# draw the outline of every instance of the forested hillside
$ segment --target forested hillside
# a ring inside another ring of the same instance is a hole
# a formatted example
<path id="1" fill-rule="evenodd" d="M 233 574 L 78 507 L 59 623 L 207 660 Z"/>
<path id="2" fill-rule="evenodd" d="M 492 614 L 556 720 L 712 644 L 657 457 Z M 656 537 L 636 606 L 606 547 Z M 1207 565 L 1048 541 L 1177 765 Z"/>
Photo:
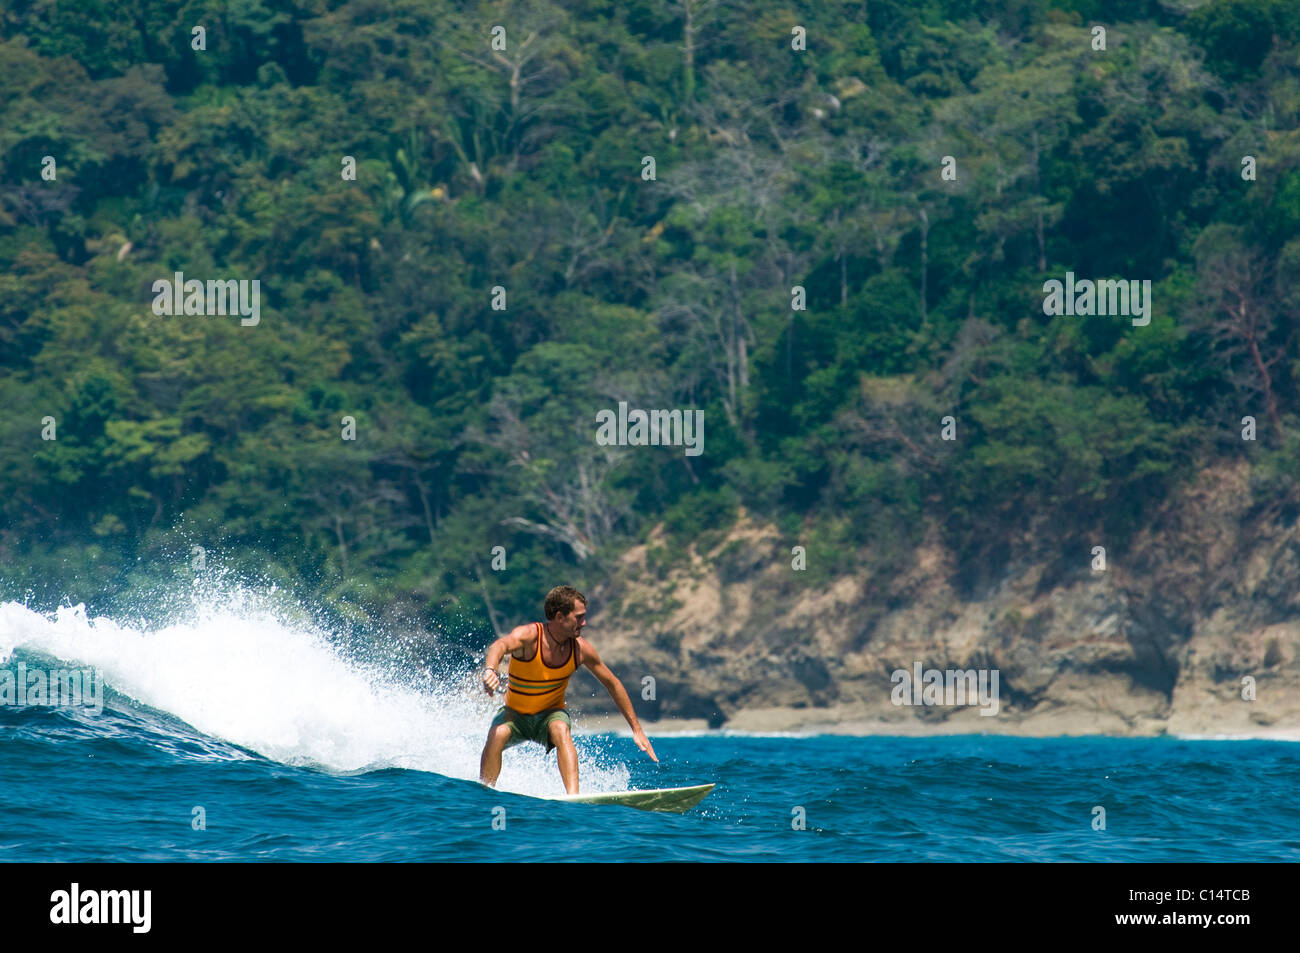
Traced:
<path id="1" fill-rule="evenodd" d="M 873 0 L 862 2 L 643 0 L 460 4 L 430 0 L 7 1 L 0 27 L 0 596 L 144 611 L 161 590 L 206 572 L 270 581 L 346 620 L 417 619 L 471 645 L 535 614 L 552 584 L 594 587 L 629 549 L 655 537 L 649 559 L 663 571 L 749 513 L 807 548 L 807 586 L 854 567 L 899 565 L 937 527 L 964 588 L 996 573 L 1026 539 L 1082 560 L 1096 543 L 1119 561 L 1161 503 L 1209 463 L 1249 463 L 1251 507 L 1293 514 L 1297 505 L 1300 269 L 1300 5 L 1286 0 Z M 701 451 L 597 442 L 597 414 L 628 407 L 704 411 Z M 155 281 L 189 278 L 260 281 L 261 317 L 155 314 Z M 1045 314 L 1045 282 L 1074 280 L 1149 282 L 1149 324 L 1127 314 Z"/>

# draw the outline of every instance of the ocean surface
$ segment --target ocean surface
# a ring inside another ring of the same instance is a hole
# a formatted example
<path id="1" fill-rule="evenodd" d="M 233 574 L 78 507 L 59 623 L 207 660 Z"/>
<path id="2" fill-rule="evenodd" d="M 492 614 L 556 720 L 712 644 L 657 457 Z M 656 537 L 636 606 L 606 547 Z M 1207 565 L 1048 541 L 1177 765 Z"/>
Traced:
<path id="1" fill-rule="evenodd" d="M 462 673 L 421 672 L 343 650 L 319 630 L 224 598 L 165 626 L 88 617 L 80 606 L 43 615 L 16 603 L 0 603 L 0 692 L 22 672 L 26 689 L 59 670 L 90 672 L 108 686 L 97 702 L 53 705 L 49 697 L 0 703 L 0 861 L 766 861 L 1142 861 L 1300 861 L 1300 745 L 1279 741 L 957 736 L 914 738 L 728 734 L 650 735 L 662 763 L 651 764 L 626 735 L 583 735 L 577 739 L 583 792 L 718 782 L 710 797 L 684 816 L 550 802 L 521 795 L 563 792 L 554 758 L 532 744 L 507 750 L 498 791 L 477 785 L 478 758 L 495 703 L 473 691 Z"/>

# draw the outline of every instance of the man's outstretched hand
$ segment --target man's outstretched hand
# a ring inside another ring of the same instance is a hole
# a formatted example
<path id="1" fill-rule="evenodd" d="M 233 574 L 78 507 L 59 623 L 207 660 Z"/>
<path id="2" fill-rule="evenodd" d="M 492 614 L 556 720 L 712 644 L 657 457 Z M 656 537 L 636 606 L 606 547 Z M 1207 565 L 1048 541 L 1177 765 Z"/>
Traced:
<path id="1" fill-rule="evenodd" d="M 656 764 L 659 761 L 649 740 L 642 730 L 638 730 L 633 733 L 634 741 L 641 750 L 646 753 Z"/>
<path id="2" fill-rule="evenodd" d="M 484 673 L 482 681 L 485 689 L 489 696 L 493 696 L 495 693 L 499 684 L 499 678 L 495 670 L 487 669 Z"/>

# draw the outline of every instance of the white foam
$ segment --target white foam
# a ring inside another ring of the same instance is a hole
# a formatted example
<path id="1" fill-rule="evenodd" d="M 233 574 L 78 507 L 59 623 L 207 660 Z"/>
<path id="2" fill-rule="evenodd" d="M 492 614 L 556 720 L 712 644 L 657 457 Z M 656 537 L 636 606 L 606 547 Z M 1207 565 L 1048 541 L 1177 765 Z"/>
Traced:
<path id="1" fill-rule="evenodd" d="M 428 686 L 417 689 L 408 673 L 390 673 L 381 665 L 345 660 L 310 623 L 288 622 L 243 590 L 198 596 L 184 620 L 152 629 L 107 618 L 87 618 L 83 605 L 62 608 L 48 617 L 15 602 L 0 603 L 0 663 L 19 650 L 50 656 L 68 665 L 96 668 L 110 689 L 181 719 L 198 730 L 286 764 L 313 766 L 340 773 L 392 767 L 429 771 L 452 777 L 477 780 L 480 752 L 492 716 L 499 704 L 456 677 L 428 676 Z M 525 794 L 563 793 L 554 753 L 546 759 L 540 746 L 526 743 L 506 751 L 498 788 Z M 623 764 L 607 765 L 588 740 L 578 750 L 582 791 L 626 791 L 629 773 Z"/>

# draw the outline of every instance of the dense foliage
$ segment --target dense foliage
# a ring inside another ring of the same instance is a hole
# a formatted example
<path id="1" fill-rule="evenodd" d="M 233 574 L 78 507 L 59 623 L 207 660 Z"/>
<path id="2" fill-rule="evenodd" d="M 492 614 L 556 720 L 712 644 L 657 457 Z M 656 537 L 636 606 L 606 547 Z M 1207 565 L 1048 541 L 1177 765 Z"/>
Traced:
<path id="1" fill-rule="evenodd" d="M 0 27 L 0 580 L 7 596 L 133 604 L 166 580 L 190 577 L 199 545 L 208 565 L 272 578 L 353 618 L 412 611 L 478 640 L 493 626 L 535 616 L 542 592 L 562 580 L 588 587 L 622 550 L 662 524 L 670 559 L 702 532 L 723 529 L 743 505 L 807 545 L 816 577 L 900 558 L 934 525 L 979 576 L 1021 546 L 1122 546 L 1179 481 L 1216 458 L 1252 459 L 1263 504 L 1294 497 L 1300 237 L 1300 5 L 1284 0 L 1002 0 L 822 2 L 643 0 L 458 4 L 437 0 L 10 0 Z M 597 445 L 595 414 L 623 399 L 633 408 L 704 409 L 704 452 Z M 262 320 L 153 314 L 151 283 L 179 271 L 187 277 L 261 280 Z M 1043 282 L 1066 274 L 1152 282 L 1152 320 L 1043 314 Z M 1240 439 L 1244 415 L 1258 419 L 1259 440 Z M 807 27 L 807 51 L 791 49 L 793 26 Z M 506 50 L 490 48 L 493 26 L 505 27 Z M 806 288 L 807 310 L 792 310 L 793 287 Z M 340 439 L 345 416 L 356 418 L 356 440 Z M 494 546 L 505 547 L 506 571 L 491 569 Z M 356 180 L 341 177 L 345 155 L 357 159 Z"/>

